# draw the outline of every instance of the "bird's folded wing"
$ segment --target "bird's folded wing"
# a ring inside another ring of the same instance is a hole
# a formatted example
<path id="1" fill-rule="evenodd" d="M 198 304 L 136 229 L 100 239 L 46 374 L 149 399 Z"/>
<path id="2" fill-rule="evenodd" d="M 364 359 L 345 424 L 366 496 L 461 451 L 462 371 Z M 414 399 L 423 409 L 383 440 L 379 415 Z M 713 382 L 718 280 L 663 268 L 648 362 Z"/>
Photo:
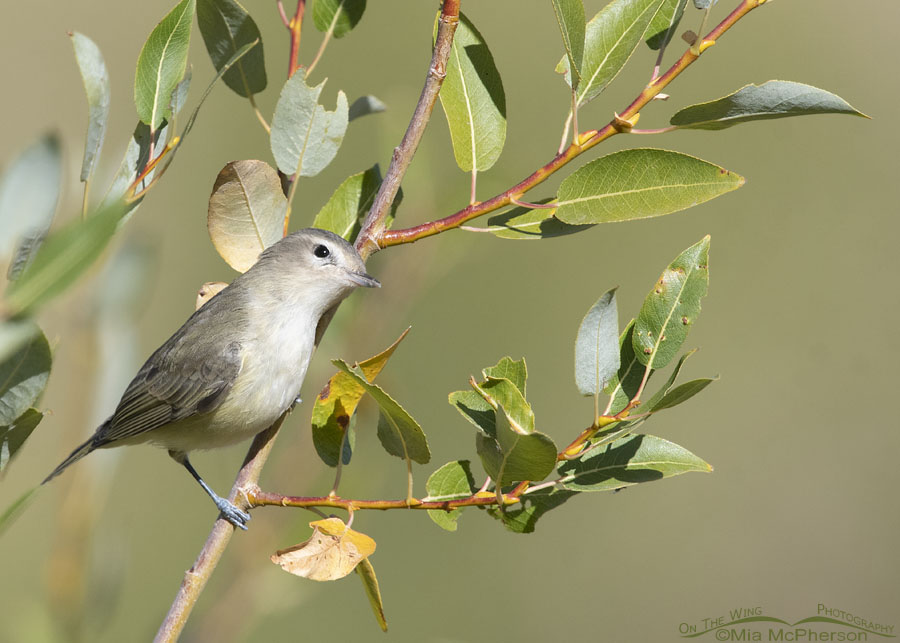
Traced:
<path id="1" fill-rule="evenodd" d="M 218 350 L 212 350 L 209 345 L 186 346 L 177 335 L 172 338 L 176 344 L 166 344 L 150 358 L 127 388 L 114 414 L 99 437 L 104 444 L 136 436 L 190 416 L 211 412 L 217 408 L 229 391 L 241 368 L 242 359 L 240 342 L 232 342 Z"/>

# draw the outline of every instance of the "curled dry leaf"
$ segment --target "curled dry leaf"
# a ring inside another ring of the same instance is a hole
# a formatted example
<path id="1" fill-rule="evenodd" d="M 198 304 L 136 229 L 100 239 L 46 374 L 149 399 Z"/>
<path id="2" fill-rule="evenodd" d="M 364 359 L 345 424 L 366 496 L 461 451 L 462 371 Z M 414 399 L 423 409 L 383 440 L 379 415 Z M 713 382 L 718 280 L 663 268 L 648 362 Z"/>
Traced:
<path id="1" fill-rule="evenodd" d="M 202 285 L 198 291 L 196 301 L 195 310 L 199 310 L 204 304 L 226 287 L 229 285 L 224 282 L 207 282 Z"/>
<path id="2" fill-rule="evenodd" d="M 366 535 L 348 528 L 344 522 L 337 518 L 330 518 L 309 523 L 314 532 L 307 541 L 286 549 L 280 550 L 270 557 L 273 562 L 292 574 L 318 581 L 336 580 L 350 574 L 359 563 L 375 552 L 376 542 Z"/>

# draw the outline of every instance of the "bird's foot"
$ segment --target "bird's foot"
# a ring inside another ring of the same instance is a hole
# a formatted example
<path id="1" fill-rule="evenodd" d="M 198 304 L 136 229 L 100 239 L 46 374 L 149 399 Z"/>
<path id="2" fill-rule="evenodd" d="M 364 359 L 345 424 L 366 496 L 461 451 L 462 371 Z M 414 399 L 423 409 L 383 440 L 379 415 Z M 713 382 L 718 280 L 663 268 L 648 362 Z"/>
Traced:
<path id="1" fill-rule="evenodd" d="M 220 512 L 221 517 L 225 519 L 237 528 L 244 530 L 248 529 L 246 524 L 251 518 L 250 514 L 243 511 L 227 500 L 220 497 L 216 499 L 216 505 Z"/>

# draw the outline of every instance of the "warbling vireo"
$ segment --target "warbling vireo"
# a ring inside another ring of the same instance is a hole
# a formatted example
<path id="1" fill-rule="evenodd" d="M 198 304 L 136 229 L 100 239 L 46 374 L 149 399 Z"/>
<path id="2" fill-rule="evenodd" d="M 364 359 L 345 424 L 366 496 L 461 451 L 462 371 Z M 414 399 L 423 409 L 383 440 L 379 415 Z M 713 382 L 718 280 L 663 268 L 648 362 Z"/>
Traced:
<path id="1" fill-rule="evenodd" d="M 381 283 L 366 273 L 364 263 L 352 245 L 331 232 L 311 228 L 292 233 L 265 250 L 254 265 L 201 307 L 147 360 L 127 388 L 112 416 L 48 476 L 45 483 L 94 450 L 148 442 L 163 448 L 197 480 L 227 520 L 244 530 L 250 516 L 213 492 L 191 465 L 187 453 L 193 450 L 220 447 L 240 442 L 268 428 L 296 401 L 318 338 L 317 327 L 355 287 L 379 287 Z"/>

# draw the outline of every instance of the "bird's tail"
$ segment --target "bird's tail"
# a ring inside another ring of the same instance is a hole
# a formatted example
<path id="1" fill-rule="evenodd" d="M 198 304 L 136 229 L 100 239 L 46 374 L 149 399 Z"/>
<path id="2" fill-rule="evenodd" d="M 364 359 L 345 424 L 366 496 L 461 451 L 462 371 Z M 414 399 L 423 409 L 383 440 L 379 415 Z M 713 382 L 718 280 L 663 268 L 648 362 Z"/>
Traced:
<path id="1" fill-rule="evenodd" d="M 52 472 L 41 484 L 45 484 L 60 474 L 65 469 L 72 464 L 83 458 L 98 447 L 93 437 L 78 447 L 58 466 Z"/>

